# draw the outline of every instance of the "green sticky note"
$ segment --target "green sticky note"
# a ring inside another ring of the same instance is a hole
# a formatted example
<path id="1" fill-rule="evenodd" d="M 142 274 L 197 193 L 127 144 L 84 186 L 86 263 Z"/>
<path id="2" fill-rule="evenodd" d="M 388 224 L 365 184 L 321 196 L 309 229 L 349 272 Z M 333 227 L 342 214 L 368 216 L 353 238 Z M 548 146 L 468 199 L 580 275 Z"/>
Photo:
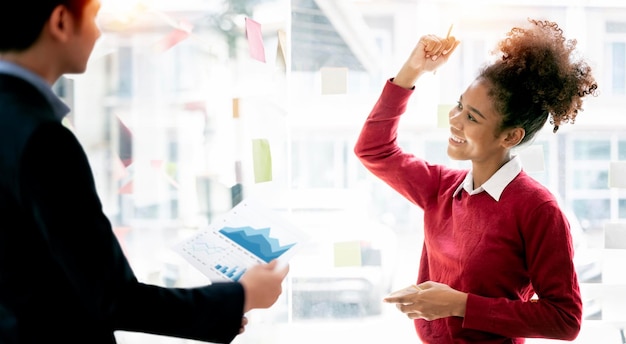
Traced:
<path id="1" fill-rule="evenodd" d="M 449 114 L 450 110 L 456 105 L 448 104 L 440 104 L 438 105 L 437 116 L 437 127 L 440 128 L 449 128 Z"/>
<path id="2" fill-rule="evenodd" d="M 350 241 L 348 242 L 336 242 L 334 245 L 334 266 L 337 267 L 358 266 L 362 266 L 361 246 L 359 241 Z"/>
<path id="3" fill-rule="evenodd" d="M 256 183 L 266 182 L 272 180 L 272 162 L 270 150 L 269 143 L 267 139 L 252 139 L 253 158 L 254 174 Z"/>

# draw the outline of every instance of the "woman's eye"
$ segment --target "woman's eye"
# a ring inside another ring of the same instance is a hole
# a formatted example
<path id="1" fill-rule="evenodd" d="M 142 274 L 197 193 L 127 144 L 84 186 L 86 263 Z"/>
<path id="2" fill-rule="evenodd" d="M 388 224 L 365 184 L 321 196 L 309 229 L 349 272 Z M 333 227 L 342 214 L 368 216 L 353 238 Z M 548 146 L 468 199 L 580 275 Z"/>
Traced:
<path id="1" fill-rule="evenodd" d="M 457 109 L 462 110 L 463 108 L 463 107 L 460 101 L 457 101 Z"/>
<path id="2" fill-rule="evenodd" d="M 469 112 L 467 115 L 468 120 L 473 121 L 471 122 L 476 122 L 476 120 Z"/>

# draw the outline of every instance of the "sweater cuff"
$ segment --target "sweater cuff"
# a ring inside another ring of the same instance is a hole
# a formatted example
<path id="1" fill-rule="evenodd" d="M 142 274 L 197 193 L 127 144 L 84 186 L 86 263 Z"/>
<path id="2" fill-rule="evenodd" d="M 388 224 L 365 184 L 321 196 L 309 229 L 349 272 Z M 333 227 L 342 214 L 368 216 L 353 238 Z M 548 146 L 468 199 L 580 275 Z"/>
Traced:
<path id="1" fill-rule="evenodd" d="M 407 89 L 397 85 L 392 82 L 394 78 L 391 78 L 386 81 L 381 96 L 379 100 L 379 105 L 383 106 L 388 109 L 393 113 L 403 113 L 406 109 L 409 100 L 415 89 Z"/>
<path id="2" fill-rule="evenodd" d="M 470 293 L 467 298 L 465 315 L 463 321 L 462 327 L 470 329 L 480 329 L 485 328 L 485 324 L 489 323 L 490 314 L 491 310 L 490 309 L 489 298 L 487 298 Z"/>

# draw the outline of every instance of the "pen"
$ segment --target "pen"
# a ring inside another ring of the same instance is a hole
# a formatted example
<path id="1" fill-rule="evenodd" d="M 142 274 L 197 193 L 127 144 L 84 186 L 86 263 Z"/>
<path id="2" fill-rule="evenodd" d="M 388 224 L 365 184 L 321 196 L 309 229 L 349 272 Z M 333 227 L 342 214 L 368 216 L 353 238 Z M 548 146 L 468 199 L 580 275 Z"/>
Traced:
<path id="1" fill-rule="evenodd" d="M 453 24 L 451 24 L 447 33 L 446 39 L 448 39 L 450 35 L 451 31 L 453 27 Z"/>

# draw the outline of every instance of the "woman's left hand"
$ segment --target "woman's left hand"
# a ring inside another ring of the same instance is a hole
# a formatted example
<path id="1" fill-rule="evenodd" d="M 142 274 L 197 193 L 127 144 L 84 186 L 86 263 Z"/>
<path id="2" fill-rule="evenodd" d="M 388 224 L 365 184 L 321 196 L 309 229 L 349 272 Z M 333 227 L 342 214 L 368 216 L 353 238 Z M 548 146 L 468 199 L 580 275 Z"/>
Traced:
<path id="1" fill-rule="evenodd" d="M 412 319 L 424 319 L 429 321 L 452 316 L 464 317 L 467 299 L 468 294 L 454 289 L 445 284 L 431 281 L 427 281 L 416 286 L 411 286 L 395 292 L 384 298 L 384 302 L 395 303 L 398 309 Z"/>

